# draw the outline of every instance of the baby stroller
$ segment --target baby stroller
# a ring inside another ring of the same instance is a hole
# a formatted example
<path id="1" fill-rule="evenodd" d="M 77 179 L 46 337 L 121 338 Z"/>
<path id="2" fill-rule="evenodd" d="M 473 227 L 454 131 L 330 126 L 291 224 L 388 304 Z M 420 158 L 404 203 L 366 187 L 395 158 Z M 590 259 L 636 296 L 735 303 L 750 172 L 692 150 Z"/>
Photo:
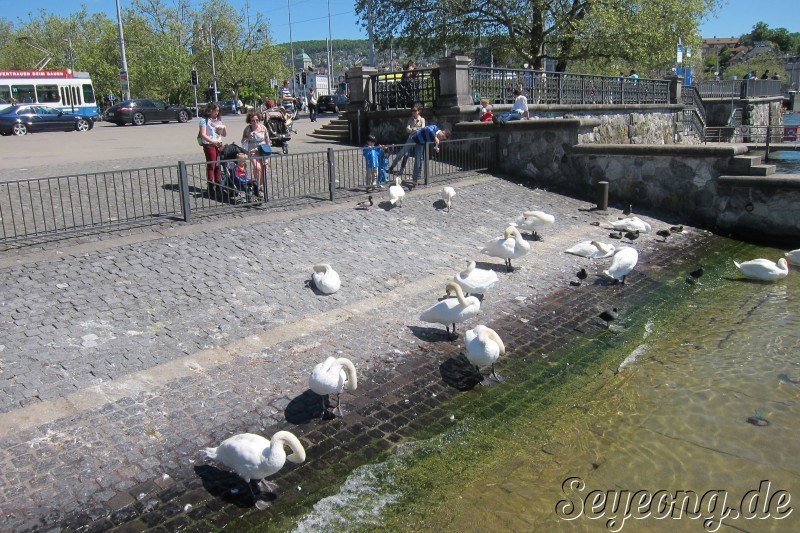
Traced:
<path id="1" fill-rule="evenodd" d="M 291 138 L 290 132 L 292 131 L 291 125 L 292 123 L 292 118 L 290 114 L 285 112 L 282 108 L 276 107 L 266 111 L 264 119 L 264 123 L 268 131 L 270 142 L 272 146 L 281 148 L 284 155 L 288 153 L 288 143 Z"/>
<path id="2" fill-rule="evenodd" d="M 243 201 L 249 203 L 254 202 L 257 193 L 252 186 L 248 186 L 240 182 L 236 177 L 235 170 L 239 161 L 238 154 L 242 154 L 247 155 L 247 151 L 233 142 L 224 146 L 220 154 L 219 160 L 222 168 L 222 176 L 221 189 L 227 202 L 236 203 Z"/>

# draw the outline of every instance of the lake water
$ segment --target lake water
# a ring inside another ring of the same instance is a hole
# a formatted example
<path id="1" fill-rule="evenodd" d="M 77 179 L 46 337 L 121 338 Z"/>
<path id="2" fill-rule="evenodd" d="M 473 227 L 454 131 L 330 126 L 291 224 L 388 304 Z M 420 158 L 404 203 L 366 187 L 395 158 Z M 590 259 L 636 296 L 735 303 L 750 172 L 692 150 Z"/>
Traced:
<path id="1" fill-rule="evenodd" d="M 798 150 L 791 151 L 785 150 L 770 152 L 770 163 L 775 164 L 777 173 L 788 174 L 800 174 L 800 142 L 796 142 Z M 784 124 L 787 126 L 796 126 L 800 127 L 800 113 L 793 113 L 784 115 Z"/>
<path id="2" fill-rule="evenodd" d="M 444 435 L 413 447 L 384 464 L 358 469 L 335 497 L 323 501 L 297 526 L 298 531 L 366 530 L 471 531 L 496 530 L 519 531 L 800 531 L 800 510 L 791 511 L 800 501 L 800 272 L 796 266 L 787 278 L 773 283 L 743 281 L 731 261 L 765 257 L 777 260 L 783 252 L 730 241 L 702 260 L 707 272 L 695 285 L 678 276 L 667 285 L 667 296 L 614 323 L 608 336 L 597 340 L 611 351 L 613 363 L 564 399 L 555 399 L 547 420 L 537 419 L 536 406 L 501 425 L 466 421 Z M 610 503 L 615 497 L 624 502 L 635 493 L 642 503 L 649 497 L 652 505 L 629 517 Z M 689 503 L 687 512 L 668 511 L 659 519 L 653 501 L 670 501 L 675 495 Z M 514 391 L 524 403 L 530 390 Z"/>

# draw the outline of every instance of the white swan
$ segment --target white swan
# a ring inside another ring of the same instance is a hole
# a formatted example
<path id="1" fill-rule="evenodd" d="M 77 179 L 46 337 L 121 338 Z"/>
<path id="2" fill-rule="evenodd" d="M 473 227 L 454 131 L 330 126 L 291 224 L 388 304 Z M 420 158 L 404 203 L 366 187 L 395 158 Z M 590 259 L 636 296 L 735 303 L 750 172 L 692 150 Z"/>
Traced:
<path id="1" fill-rule="evenodd" d="M 583 241 L 564 251 L 570 254 L 593 259 L 604 258 L 609 257 L 615 253 L 615 246 L 612 244 L 608 244 L 597 241 Z"/>
<path id="2" fill-rule="evenodd" d="M 461 288 L 456 282 L 449 282 L 447 285 L 446 294 L 447 298 L 439 302 L 422 312 L 419 319 L 425 322 L 444 324 L 446 327 L 448 338 L 451 338 L 450 335 L 449 325 L 452 324 L 454 337 L 456 333 L 456 323 L 463 322 L 477 315 L 480 309 L 480 301 L 474 296 L 465 297 Z M 450 298 L 451 292 L 455 292 L 456 298 Z"/>
<path id="3" fill-rule="evenodd" d="M 309 388 L 314 392 L 322 397 L 323 410 L 322 415 L 324 417 L 326 410 L 325 400 L 328 394 L 335 393 L 337 396 L 337 409 L 342 416 L 343 414 L 340 407 L 339 396 L 345 389 L 350 390 L 356 390 L 357 386 L 357 378 L 356 369 L 353 363 L 347 358 L 338 358 L 330 356 L 324 362 L 317 364 L 312 371 L 309 378 Z"/>
<path id="4" fill-rule="evenodd" d="M 390 186 L 388 191 L 390 200 L 389 200 L 392 205 L 397 205 L 398 207 L 402 207 L 402 201 L 405 195 L 405 191 L 402 186 L 402 179 L 399 177 L 395 177 L 395 185 Z"/>
<path id="5" fill-rule="evenodd" d="M 466 269 L 458 273 L 453 277 L 453 281 L 459 285 L 465 294 L 484 294 L 499 280 L 495 271 L 476 268 L 476 261 L 467 261 L 468 265 Z"/>
<path id="6" fill-rule="evenodd" d="M 338 273 L 328 264 L 321 263 L 313 266 L 312 280 L 316 288 L 324 294 L 330 294 L 334 293 L 340 289 L 341 283 Z"/>
<path id="7" fill-rule="evenodd" d="M 488 241 L 480 252 L 493 257 L 504 258 L 508 272 L 514 271 L 510 261 L 523 256 L 530 252 L 530 244 L 522 238 L 517 228 L 510 226 L 505 230 L 504 236 Z"/>
<path id="8" fill-rule="evenodd" d="M 542 211 L 526 211 L 513 222 L 509 224 L 521 230 L 526 230 L 531 232 L 531 235 L 537 235 L 537 230 L 555 223 L 555 216 Z"/>
<path id="9" fill-rule="evenodd" d="M 756 259 L 739 263 L 734 260 L 734 263 L 741 271 L 744 276 L 751 279 L 767 281 L 772 281 L 786 277 L 789 271 L 786 258 L 779 258 L 777 264 L 767 259 Z"/>
<path id="10" fill-rule="evenodd" d="M 609 221 L 609 224 L 616 230 L 620 231 L 633 232 L 638 231 L 641 233 L 649 233 L 652 229 L 650 224 L 642 220 L 635 216 L 615 221 Z"/>
<path id="11" fill-rule="evenodd" d="M 621 247 L 616 252 L 613 257 L 610 267 L 604 273 L 616 280 L 620 280 L 624 285 L 626 276 L 633 270 L 638 261 L 638 253 L 634 248 L 628 247 Z"/>
<path id="12" fill-rule="evenodd" d="M 452 198 L 457 194 L 454 188 L 450 186 L 444 186 L 441 191 L 441 197 L 444 201 L 447 207 L 447 212 L 450 212 L 452 202 Z"/>
<path id="13" fill-rule="evenodd" d="M 479 325 L 465 333 L 466 356 L 468 360 L 480 370 L 480 368 L 491 365 L 491 371 L 490 376 L 495 378 L 499 382 L 504 382 L 503 378 L 495 372 L 494 365 L 500 355 L 505 355 L 505 347 L 501 338 L 494 330 L 483 325 Z"/>
<path id="14" fill-rule="evenodd" d="M 256 508 L 263 509 L 268 505 L 256 497 L 251 484 L 251 480 L 260 480 L 259 485 L 263 482 L 264 478 L 278 472 L 284 465 L 287 459 L 295 463 L 301 463 L 305 461 L 306 456 L 304 448 L 296 436 L 287 431 L 278 431 L 269 440 L 259 435 L 248 433 L 237 434 L 223 441 L 218 447 L 204 449 L 205 454 L 210 458 L 217 460 L 233 470 L 246 481 L 256 503 Z M 287 457 L 283 446 L 287 444 L 293 453 Z"/>
<path id="15" fill-rule="evenodd" d="M 790 264 L 800 266 L 800 248 L 792 251 L 785 253 L 785 256 Z"/>

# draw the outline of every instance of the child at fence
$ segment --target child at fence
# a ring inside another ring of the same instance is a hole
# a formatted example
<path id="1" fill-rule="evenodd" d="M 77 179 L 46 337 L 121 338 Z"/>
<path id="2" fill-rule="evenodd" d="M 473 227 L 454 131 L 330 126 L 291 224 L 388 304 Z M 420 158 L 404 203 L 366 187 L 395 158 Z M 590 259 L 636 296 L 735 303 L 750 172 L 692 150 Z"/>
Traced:
<path id="1" fill-rule="evenodd" d="M 481 104 L 481 113 L 479 121 L 484 122 L 492 122 L 493 117 L 493 113 L 490 106 L 489 100 L 487 98 L 483 98 L 480 100 Z"/>
<path id="2" fill-rule="evenodd" d="M 237 189 L 246 193 L 247 201 L 249 202 L 253 201 L 253 198 L 259 196 L 259 186 L 257 181 L 248 176 L 247 167 L 248 155 L 240 152 L 237 156 L 237 165 L 234 169 L 234 184 Z"/>
<path id="3" fill-rule="evenodd" d="M 367 145 L 363 149 L 363 155 L 365 160 L 366 168 L 365 184 L 368 193 L 377 188 L 383 188 L 378 186 L 377 180 L 378 172 L 382 150 L 382 148 L 376 145 L 376 138 L 373 134 L 368 136 Z"/>
<path id="4" fill-rule="evenodd" d="M 381 147 L 378 171 L 378 177 L 377 181 L 379 189 L 383 188 L 384 183 L 388 182 L 388 169 L 390 157 L 390 147 Z"/>

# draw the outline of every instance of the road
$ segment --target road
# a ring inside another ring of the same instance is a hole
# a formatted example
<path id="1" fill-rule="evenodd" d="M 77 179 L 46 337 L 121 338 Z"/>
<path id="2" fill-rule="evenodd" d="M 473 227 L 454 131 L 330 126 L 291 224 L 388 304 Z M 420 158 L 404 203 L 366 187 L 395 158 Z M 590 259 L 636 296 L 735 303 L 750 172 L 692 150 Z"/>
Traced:
<path id="1" fill-rule="evenodd" d="M 198 119 L 193 119 L 187 123 L 149 124 L 140 127 L 128 126 L 120 127 L 107 122 L 98 122 L 90 132 L 51 132 L 31 134 L 20 137 L 0 137 L 0 181 L 19 179 L 59 176 L 78 173 L 108 171 L 175 164 L 179 159 L 189 163 L 204 161 L 202 150 L 196 143 Z M 306 136 L 337 116 L 335 114 L 320 115 L 317 122 L 311 123 L 305 114 L 293 124 L 298 133 L 293 136 L 289 144 L 290 153 L 301 153 L 322 151 L 333 145 L 329 142 Z M 245 126 L 245 115 L 224 115 L 223 120 L 230 132 L 226 141 L 240 143 L 240 132 Z"/>

